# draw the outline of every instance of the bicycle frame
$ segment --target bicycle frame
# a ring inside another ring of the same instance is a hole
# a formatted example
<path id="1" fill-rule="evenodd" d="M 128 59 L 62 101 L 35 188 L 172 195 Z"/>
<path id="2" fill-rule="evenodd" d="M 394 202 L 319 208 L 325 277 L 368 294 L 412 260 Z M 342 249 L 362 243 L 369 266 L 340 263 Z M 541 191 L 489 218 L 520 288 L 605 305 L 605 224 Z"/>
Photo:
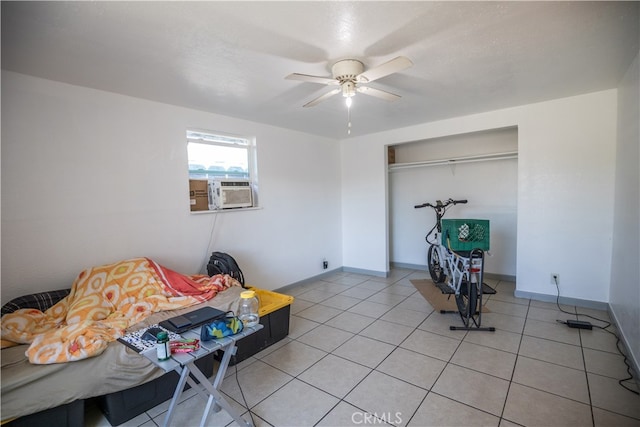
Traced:
<path id="1" fill-rule="evenodd" d="M 436 225 L 426 234 L 425 239 L 429 245 L 428 257 L 427 261 L 429 271 L 433 281 L 443 293 L 454 294 L 457 306 L 465 326 L 461 328 L 452 325 L 449 329 L 482 330 L 494 331 L 495 327 L 481 328 L 481 313 L 483 285 L 484 252 L 480 249 L 474 249 L 464 256 L 452 250 L 447 246 L 443 245 L 441 240 L 442 230 L 441 220 L 450 206 L 460 203 L 467 203 L 467 200 L 456 200 L 450 199 L 444 203 L 438 200 L 435 205 L 428 203 L 414 206 L 415 208 L 432 207 L 436 213 Z M 447 289 L 437 284 L 444 282 Z M 475 326 L 471 328 L 471 321 Z M 430 236 L 434 237 L 430 241 Z"/>

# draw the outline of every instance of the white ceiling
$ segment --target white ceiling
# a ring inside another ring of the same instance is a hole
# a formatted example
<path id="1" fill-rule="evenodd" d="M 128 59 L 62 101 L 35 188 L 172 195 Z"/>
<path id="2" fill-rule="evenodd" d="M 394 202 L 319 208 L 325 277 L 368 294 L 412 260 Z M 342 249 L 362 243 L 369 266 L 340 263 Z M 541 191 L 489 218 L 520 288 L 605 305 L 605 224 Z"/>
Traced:
<path id="1" fill-rule="evenodd" d="M 368 69 L 402 54 L 415 62 L 413 67 L 373 82 L 369 86 L 401 94 L 401 100 L 391 103 L 359 93 L 352 108 L 353 136 L 484 111 L 618 87 L 617 83 L 638 51 L 640 18 L 639 2 L 303 2 L 2 2 L 2 68 L 49 79 L 212 112 L 339 139 L 347 138 L 347 114 L 343 98 L 337 95 L 313 108 L 301 108 L 305 103 L 331 89 L 326 86 L 283 79 L 292 72 L 330 77 L 330 64 L 345 57 L 361 60 Z"/>

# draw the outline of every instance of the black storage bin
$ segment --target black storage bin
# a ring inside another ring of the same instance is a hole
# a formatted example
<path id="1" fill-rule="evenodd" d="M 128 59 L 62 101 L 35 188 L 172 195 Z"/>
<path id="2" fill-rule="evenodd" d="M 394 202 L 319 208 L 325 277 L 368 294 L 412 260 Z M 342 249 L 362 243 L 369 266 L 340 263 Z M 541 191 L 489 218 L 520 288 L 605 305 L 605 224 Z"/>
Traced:
<path id="1" fill-rule="evenodd" d="M 230 365 L 241 362 L 286 337 L 289 333 L 290 307 L 294 297 L 265 290 L 251 288 L 255 291 L 260 303 L 260 323 L 264 327 L 255 333 L 237 342 L 237 348 L 236 357 L 231 359 Z"/>
<path id="2" fill-rule="evenodd" d="M 6 424 L 7 427 L 22 427 L 45 426 L 56 426 L 79 427 L 84 427 L 84 413 L 85 407 L 83 398 L 70 403 L 18 418 Z"/>
<path id="3" fill-rule="evenodd" d="M 177 372 L 173 371 L 144 384 L 122 391 L 105 395 L 98 398 L 97 402 L 100 408 L 108 420 L 113 425 L 119 425 L 135 417 L 169 399 L 173 396 L 176 387 L 179 380 L 179 376 Z M 208 377 L 213 376 L 214 364 L 214 360 L 213 353 L 200 359 L 195 362 L 196 366 Z M 191 387 L 187 383 L 187 388 Z"/>

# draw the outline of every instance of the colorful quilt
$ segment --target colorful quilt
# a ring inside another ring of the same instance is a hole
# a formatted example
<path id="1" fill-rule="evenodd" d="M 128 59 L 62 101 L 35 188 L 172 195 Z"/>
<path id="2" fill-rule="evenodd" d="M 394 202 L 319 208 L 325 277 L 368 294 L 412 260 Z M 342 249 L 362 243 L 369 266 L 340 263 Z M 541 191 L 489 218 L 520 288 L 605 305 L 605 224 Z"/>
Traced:
<path id="1" fill-rule="evenodd" d="M 162 266 L 147 258 L 137 258 L 102 266 L 90 268 L 81 272 L 74 282 L 69 295 L 44 312 L 36 309 L 22 309 L 2 317 L 0 332 L 2 341 L 2 348 L 18 344 L 30 344 L 25 354 L 33 364 L 52 364 L 79 360 L 98 355 L 107 347 L 108 343 L 122 336 L 126 328 L 144 319 L 154 312 L 183 308 L 211 299 L 219 292 L 232 286 L 241 286 L 239 282 L 227 275 L 216 275 L 211 277 L 204 275 L 183 275 Z"/>

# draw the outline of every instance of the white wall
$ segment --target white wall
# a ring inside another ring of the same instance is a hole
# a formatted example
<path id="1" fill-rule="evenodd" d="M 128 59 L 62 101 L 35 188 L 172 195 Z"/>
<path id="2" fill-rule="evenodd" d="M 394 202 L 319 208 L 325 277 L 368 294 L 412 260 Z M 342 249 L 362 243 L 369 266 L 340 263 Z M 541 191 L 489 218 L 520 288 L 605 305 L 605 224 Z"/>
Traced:
<path id="1" fill-rule="evenodd" d="M 149 257 L 170 268 L 186 274 L 198 273 L 212 250 L 227 251 L 236 258 L 250 284 L 267 289 L 274 289 L 323 273 L 321 262 L 326 257 L 332 269 L 341 266 L 340 149 L 336 141 L 260 124 L 2 71 L 2 302 L 30 292 L 69 287 L 79 271 L 87 267 L 139 256 Z M 189 127 L 257 137 L 257 146 L 261 210 L 192 215 L 189 210 L 186 139 L 185 132 Z"/>
<path id="2" fill-rule="evenodd" d="M 636 373 L 640 362 L 640 263 L 640 175 L 639 171 L 640 157 L 640 75 L 639 54 L 628 69 L 619 87 L 618 106 L 618 135 L 616 165 L 615 206 L 610 301 L 611 309 L 624 336 L 624 340 L 631 352 L 636 364 Z"/>
<path id="3" fill-rule="evenodd" d="M 383 272 L 388 269 L 387 217 L 386 210 L 388 199 L 385 184 L 385 145 L 512 126 L 518 126 L 518 168 L 517 245 L 518 258 L 516 270 L 518 291 L 533 294 L 555 295 L 556 289 L 550 282 L 550 273 L 559 273 L 561 296 L 596 301 L 609 301 L 611 239 L 613 224 L 613 197 L 615 162 L 616 118 L 616 89 L 424 124 L 360 137 L 342 141 L 343 197 L 343 264 L 348 267 Z"/>
<path id="4" fill-rule="evenodd" d="M 390 259 L 392 263 L 414 265 L 426 268 L 427 244 L 424 237 L 435 223 L 435 213 L 431 208 L 414 209 L 415 205 L 438 200 L 455 199 L 467 199 L 470 203 L 451 207 L 444 218 L 469 218 L 488 219 L 490 223 L 490 250 L 485 263 L 485 272 L 509 276 L 516 276 L 517 243 L 517 158 L 490 161 L 444 165 L 391 169 L 389 173 Z M 511 152 L 517 151 L 517 129 L 509 128 L 483 132 L 471 133 L 404 144 L 395 146 L 396 166 L 421 161 L 446 159 L 483 154 Z"/>

